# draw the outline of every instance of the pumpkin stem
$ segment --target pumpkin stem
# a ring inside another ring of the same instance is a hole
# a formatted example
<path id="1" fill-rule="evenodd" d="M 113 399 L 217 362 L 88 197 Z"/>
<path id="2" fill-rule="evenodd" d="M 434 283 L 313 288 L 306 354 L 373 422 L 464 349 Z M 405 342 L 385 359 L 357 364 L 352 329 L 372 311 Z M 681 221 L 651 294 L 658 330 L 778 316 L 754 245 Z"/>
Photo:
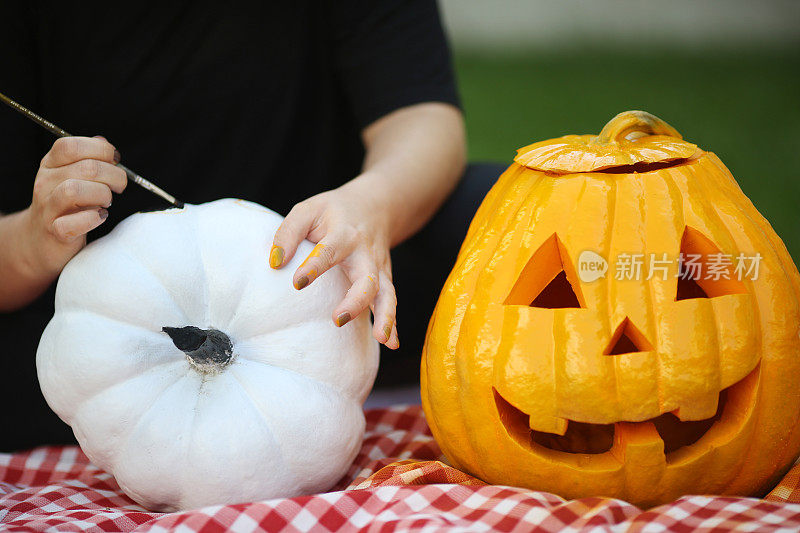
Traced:
<path id="1" fill-rule="evenodd" d="M 184 352 L 192 365 L 198 370 L 204 373 L 211 373 L 219 371 L 233 360 L 233 346 L 229 337 L 224 333 L 215 329 L 202 329 L 194 326 L 170 327 L 165 326 L 161 330 L 168 334 L 177 348 Z"/>
<path id="2" fill-rule="evenodd" d="M 643 135 L 664 135 L 677 138 L 682 139 L 681 135 L 677 130 L 661 119 L 647 112 L 638 110 L 632 110 L 619 113 L 606 124 L 594 141 L 597 144 L 603 144 L 618 143 L 623 140 L 632 133 L 639 133 Z"/>

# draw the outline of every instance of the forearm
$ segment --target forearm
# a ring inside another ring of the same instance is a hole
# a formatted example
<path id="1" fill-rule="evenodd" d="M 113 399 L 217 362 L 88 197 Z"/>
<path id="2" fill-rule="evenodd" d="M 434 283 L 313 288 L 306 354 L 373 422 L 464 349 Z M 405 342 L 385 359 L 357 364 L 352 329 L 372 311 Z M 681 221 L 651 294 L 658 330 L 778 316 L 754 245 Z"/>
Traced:
<path id="1" fill-rule="evenodd" d="M 463 120 L 460 111 L 451 105 L 438 103 L 424 103 L 400 109 L 380 119 L 366 128 L 363 135 L 367 149 L 362 174 L 342 187 L 368 197 L 380 214 L 392 246 L 414 234 L 428 221 L 455 187 L 463 171 L 465 163 L 465 138 Z"/>
<path id="2" fill-rule="evenodd" d="M 40 265 L 33 263 L 31 255 L 25 245 L 25 237 L 30 230 L 26 220 L 26 211 L 22 211 L 12 214 L 0 214 L 0 276 L 0 311 L 9 311 L 17 309 L 29 303 L 42 293 L 52 282 L 58 274 L 56 270 L 49 272 Z"/>

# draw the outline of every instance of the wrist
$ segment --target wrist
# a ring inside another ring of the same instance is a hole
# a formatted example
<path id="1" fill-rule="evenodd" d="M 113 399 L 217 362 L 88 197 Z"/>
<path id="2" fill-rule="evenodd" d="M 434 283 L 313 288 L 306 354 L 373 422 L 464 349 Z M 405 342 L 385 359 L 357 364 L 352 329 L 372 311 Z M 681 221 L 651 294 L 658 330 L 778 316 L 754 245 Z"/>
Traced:
<path id="1" fill-rule="evenodd" d="M 26 210 L 7 215 L 0 215 L 0 240 L 4 245 L 0 250 L 0 271 L 3 275 L 0 281 L 0 311 L 9 311 L 17 309 L 27 304 L 41 294 L 59 273 L 47 268 L 46 263 L 39 257 L 35 231 L 32 213 Z"/>
<path id="2" fill-rule="evenodd" d="M 36 226 L 34 213 L 29 208 L 7 216 L 8 227 L 6 233 L 11 244 L 11 258 L 19 275 L 34 281 L 50 281 L 58 275 L 59 269 L 48 262 L 42 253 L 45 247 L 42 243 L 41 229 Z"/>

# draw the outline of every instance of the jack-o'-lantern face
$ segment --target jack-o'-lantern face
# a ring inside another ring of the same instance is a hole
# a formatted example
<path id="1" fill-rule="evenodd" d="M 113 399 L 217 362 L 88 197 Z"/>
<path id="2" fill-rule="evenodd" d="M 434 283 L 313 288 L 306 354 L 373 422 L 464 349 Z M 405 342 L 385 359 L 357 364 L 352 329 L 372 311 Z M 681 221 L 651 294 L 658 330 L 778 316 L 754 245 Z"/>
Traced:
<path id="1" fill-rule="evenodd" d="M 454 465 L 491 482 L 551 491 L 566 497 L 597 495 L 620 497 L 641 505 L 658 504 L 688 492 L 750 494 L 764 489 L 786 470 L 800 450 L 800 277 L 782 243 L 742 193 L 718 158 L 682 140 L 676 131 L 652 115 L 629 111 L 614 118 L 599 136 L 570 136 L 525 147 L 488 195 L 474 219 L 454 269 L 445 286 L 430 325 L 423 358 L 423 405 L 437 441 Z"/>
<path id="2" fill-rule="evenodd" d="M 539 335 L 529 333 L 509 344 L 509 351 L 498 353 L 494 365 L 494 396 L 500 418 L 512 438 L 533 451 L 543 448 L 572 453 L 599 454 L 611 451 L 615 446 L 624 448 L 631 439 L 649 438 L 657 447 L 662 440 L 666 461 L 675 451 L 698 441 L 716 424 L 730 424 L 731 414 L 722 422 L 729 395 L 739 397 L 753 391 L 754 379 L 744 380 L 755 371 L 759 359 L 755 331 L 748 327 L 754 318 L 752 301 L 732 265 L 711 261 L 726 256 L 698 231 L 689 226 L 671 248 L 674 263 L 662 255 L 628 254 L 616 260 L 621 267 L 619 283 L 642 283 L 631 296 L 644 308 L 639 312 L 633 309 L 616 323 L 603 324 L 610 310 L 603 306 L 605 293 L 613 288 L 596 280 L 587 286 L 588 304 L 567 249 L 554 232 L 534 253 L 519 275 L 503 305 L 517 307 L 508 314 L 528 315 Z M 675 294 L 656 311 L 645 302 L 650 283 L 647 278 L 654 266 L 663 267 L 659 274 L 675 286 Z M 567 332 L 568 325 L 580 332 L 571 342 L 558 343 L 554 331 Z M 690 257 L 701 275 L 693 275 L 680 259 Z M 659 333 L 679 341 L 666 346 L 658 343 Z M 729 272 L 708 276 L 707 272 L 728 265 Z M 550 391 L 544 395 L 530 395 L 533 389 Z M 707 331 L 692 327 L 688 324 L 706 324 Z M 720 297 L 720 302 L 690 301 Z M 595 314 L 588 309 L 591 304 L 600 306 Z M 632 262 L 639 255 L 651 261 Z M 538 376 L 555 376 L 544 383 Z M 555 341 L 546 345 L 541 340 L 549 337 Z M 714 333 L 716 343 L 707 337 Z M 526 341 L 528 350 L 520 350 Z"/>

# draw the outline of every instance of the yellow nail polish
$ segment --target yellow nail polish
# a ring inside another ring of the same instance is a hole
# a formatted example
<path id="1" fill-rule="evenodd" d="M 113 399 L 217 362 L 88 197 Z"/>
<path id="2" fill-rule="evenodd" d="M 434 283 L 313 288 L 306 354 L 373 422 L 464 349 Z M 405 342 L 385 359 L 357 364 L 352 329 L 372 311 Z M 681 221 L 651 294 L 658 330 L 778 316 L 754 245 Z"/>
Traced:
<path id="1" fill-rule="evenodd" d="M 341 327 L 351 320 L 351 316 L 349 312 L 342 312 L 337 318 L 337 327 Z"/>
<path id="2" fill-rule="evenodd" d="M 284 257 L 284 251 L 282 247 L 278 246 L 272 246 L 270 253 L 269 259 L 269 263 L 272 268 L 275 269 L 279 268 L 282 265 Z"/>
<path id="3" fill-rule="evenodd" d="M 294 287 L 298 290 L 302 289 L 308 285 L 309 281 L 308 277 L 304 276 L 301 276 L 297 281 Z"/>
<path id="4" fill-rule="evenodd" d="M 312 250 L 303 262 L 301 263 L 300 268 L 302 268 L 310 259 L 314 258 L 319 257 L 322 251 L 325 247 L 325 244 L 318 243 Z"/>
<path id="5" fill-rule="evenodd" d="M 386 340 L 387 341 L 388 341 L 391 335 L 393 325 L 393 321 L 391 319 L 384 325 L 383 332 L 385 336 Z"/>
<path id="6" fill-rule="evenodd" d="M 307 272 L 306 276 L 308 280 L 308 284 L 314 281 L 317 277 L 318 276 L 317 269 L 312 269 Z"/>

